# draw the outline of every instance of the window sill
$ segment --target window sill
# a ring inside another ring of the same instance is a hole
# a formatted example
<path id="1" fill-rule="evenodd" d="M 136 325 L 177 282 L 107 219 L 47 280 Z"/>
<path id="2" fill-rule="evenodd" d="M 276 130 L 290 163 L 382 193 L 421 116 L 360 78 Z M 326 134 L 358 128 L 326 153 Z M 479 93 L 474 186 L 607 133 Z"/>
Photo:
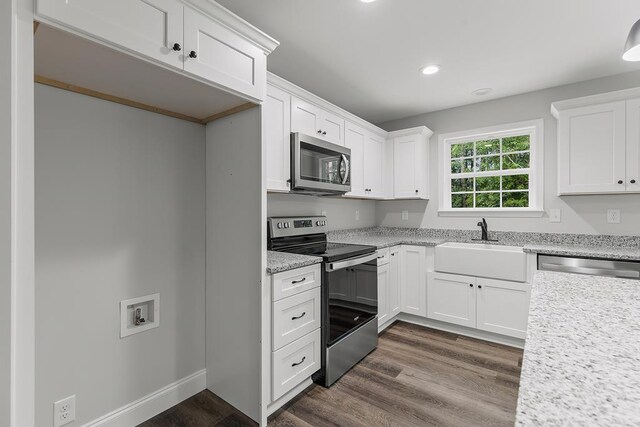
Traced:
<path id="1" fill-rule="evenodd" d="M 542 217 L 546 211 L 535 209 L 511 210 L 507 211 L 503 210 L 487 209 L 471 209 L 461 210 L 446 209 L 438 211 L 438 216 L 445 217 L 476 217 L 480 216 L 489 217 L 512 218 L 525 218 L 527 217 L 531 218 Z"/>

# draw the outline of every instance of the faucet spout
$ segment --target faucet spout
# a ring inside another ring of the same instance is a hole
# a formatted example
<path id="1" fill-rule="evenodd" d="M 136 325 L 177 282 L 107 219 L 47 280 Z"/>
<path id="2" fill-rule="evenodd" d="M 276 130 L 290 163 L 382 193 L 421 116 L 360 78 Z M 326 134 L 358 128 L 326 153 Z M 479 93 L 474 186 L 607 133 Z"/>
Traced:
<path id="1" fill-rule="evenodd" d="M 481 226 L 481 233 L 482 231 L 481 240 L 484 241 L 488 241 L 488 226 L 486 221 L 485 218 L 481 218 L 483 219 L 477 224 L 480 228 Z"/>

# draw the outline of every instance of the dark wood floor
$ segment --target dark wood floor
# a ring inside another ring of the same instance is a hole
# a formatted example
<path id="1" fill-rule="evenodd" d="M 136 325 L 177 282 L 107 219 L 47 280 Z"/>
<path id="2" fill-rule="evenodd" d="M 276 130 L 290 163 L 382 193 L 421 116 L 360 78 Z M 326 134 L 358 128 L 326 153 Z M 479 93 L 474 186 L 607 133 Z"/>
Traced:
<path id="1" fill-rule="evenodd" d="M 399 322 L 388 329 L 380 338 L 379 347 L 329 389 L 313 385 L 303 394 L 270 418 L 269 427 L 298 426 L 514 426 L 522 352 L 521 350 Z M 204 391 L 141 425 L 147 427 L 256 426 L 253 422 L 208 391 Z"/>

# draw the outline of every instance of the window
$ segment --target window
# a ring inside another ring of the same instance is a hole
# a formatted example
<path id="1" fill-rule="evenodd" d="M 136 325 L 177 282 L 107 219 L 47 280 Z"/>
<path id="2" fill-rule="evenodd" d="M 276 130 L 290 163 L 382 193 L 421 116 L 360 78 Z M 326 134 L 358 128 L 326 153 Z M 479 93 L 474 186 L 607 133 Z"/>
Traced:
<path id="1" fill-rule="evenodd" d="M 541 213 L 542 205 L 542 149 L 541 144 L 542 120 L 443 135 L 440 136 L 440 147 L 442 154 L 442 179 L 440 203 L 440 214 L 463 215 L 465 211 L 471 214 L 486 213 L 495 213 L 500 216 L 521 213 L 530 214 Z"/>

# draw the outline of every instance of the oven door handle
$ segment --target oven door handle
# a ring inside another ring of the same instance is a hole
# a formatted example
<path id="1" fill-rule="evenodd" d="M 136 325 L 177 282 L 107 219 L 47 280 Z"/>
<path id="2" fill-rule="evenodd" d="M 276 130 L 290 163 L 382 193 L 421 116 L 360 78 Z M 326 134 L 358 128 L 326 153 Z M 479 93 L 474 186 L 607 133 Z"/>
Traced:
<path id="1" fill-rule="evenodd" d="M 351 258 L 346 260 L 333 263 L 327 263 L 325 268 L 327 272 L 330 272 L 350 267 L 366 263 L 373 260 L 377 260 L 377 251 L 371 254 L 363 257 Z"/>

